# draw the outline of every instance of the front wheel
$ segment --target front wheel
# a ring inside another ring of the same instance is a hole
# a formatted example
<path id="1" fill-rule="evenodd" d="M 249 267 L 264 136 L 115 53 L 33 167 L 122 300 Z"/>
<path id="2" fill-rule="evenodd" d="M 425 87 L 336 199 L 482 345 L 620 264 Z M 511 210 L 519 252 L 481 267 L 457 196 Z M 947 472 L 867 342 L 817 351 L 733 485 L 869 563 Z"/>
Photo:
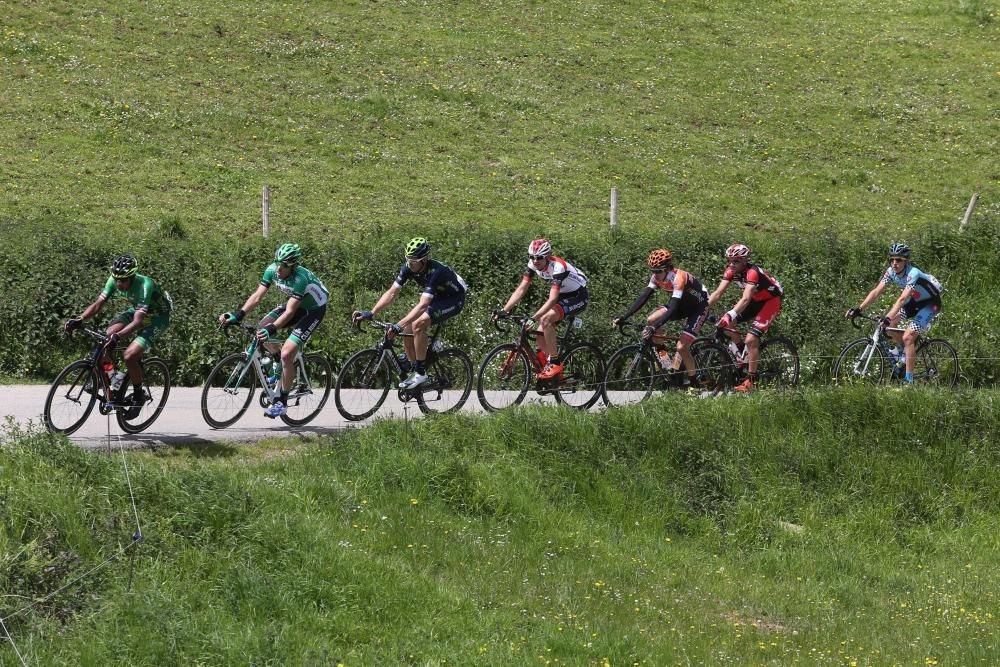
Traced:
<path id="1" fill-rule="evenodd" d="M 119 409 L 116 416 L 120 428 L 127 433 L 138 433 L 146 429 L 156 420 L 163 410 L 170 391 L 171 381 L 169 370 L 165 362 L 157 358 L 151 358 L 141 362 L 143 377 L 142 391 L 143 403 L 137 415 L 130 418 L 126 418 L 127 409 Z M 126 375 L 125 383 L 121 389 L 120 396 L 127 396 L 127 391 L 130 380 Z"/>
<path id="2" fill-rule="evenodd" d="M 460 350 L 451 348 L 434 355 L 427 365 L 428 380 L 425 388 L 421 387 L 417 394 L 417 402 L 420 409 L 424 414 L 445 413 L 459 410 L 466 402 L 472 390 L 473 374 L 472 363 L 467 354 Z"/>
<path id="3" fill-rule="evenodd" d="M 291 426 L 300 426 L 306 424 L 316 417 L 326 404 L 332 387 L 334 374 L 331 365 L 324 355 L 317 353 L 302 356 L 301 363 L 296 363 L 296 372 L 286 405 L 287 411 L 281 417 L 282 421 Z"/>
<path id="4" fill-rule="evenodd" d="M 253 399 L 257 376 L 255 369 L 244 353 L 235 353 L 224 358 L 210 371 L 203 388 L 201 399 L 202 416 L 211 427 L 219 429 L 232 425 L 245 413 Z"/>
<path id="5" fill-rule="evenodd" d="M 53 382 L 47 396 L 44 407 L 44 420 L 49 431 L 55 433 L 71 434 L 80 428 L 89 416 L 95 405 L 99 388 L 99 381 L 94 367 L 89 360 L 80 360 L 70 364 L 59 373 Z"/>
<path id="6" fill-rule="evenodd" d="M 337 409 L 344 418 L 350 421 L 358 421 L 363 420 L 375 414 L 385 401 L 390 389 L 393 385 L 389 365 L 383 358 L 384 352 L 376 349 L 363 349 L 353 355 L 346 360 L 337 378 L 334 394 Z"/>
<path id="7" fill-rule="evenodd" d="M 833 367 L 833 378 L 836 383 L 844 385 L 878 385 L 884 380 L 888 363 L 887 359 L 883 351 L 878 345 L 873 345 L 871 338 L 861 338 L 847 344 L 840 353 Z"/>
<path id="8" fill-rule="evenodd" d="M 643 353 L 643 346 L 639 344 L 632 344 L 615 351 L 608 361 L 603 384 L 604 399 L 608 406 L 623 406 L 643 401 L 650 397 L 657 374 L 657 363 L 649 352 Z"/>
<path id="9" fill-rule="evenodd" d="M 957 385 L 959 373 L 959 360 L 956 350 L 947 342 L 941 339 L 928 339 L 917 348 L 913 372 L 913 382 L 929 386 L 952 388 Z"/>
<path id="10" fill-rule="evenodd" d="M 734 367 L 731 356 L 726 348 L 713 340 L 698 339 L 692 344 L 691 351 L 696 363 L 696 388 L 713 394 L 717 394 L 730 389 L 735 385 Z"/>
<path id="11" fill-rule="evenodd" d="M 777 337 L 766 340 L 761 344 L 758 365 L 759 387 L 783 389 L 796 387 L 799 379 L 800 366 L 796 346 L 789 339 L 782 337 Z"/>
<path id="12" fill-rule="evenodd" d="M 557 401 L 577 409 L 584 410 L 593 406 L 602 395 L 602 385 L 605 373 L 603 353 L 594 345 L 589 343 L 579 343 L 564 353 L 562 358 L 563 378 L 556 386 L 555 397 Z"/>
<path id="13" fill-rule="evenodd" d="M 498 345 L 486 355 L 480 367 L 477 378 L 477 396 L 482 407 L 489 412 L 495 412 L 522 403 L 527 393 L 531 376 L 531 365 L 523 350 L 513 343 Z"/>

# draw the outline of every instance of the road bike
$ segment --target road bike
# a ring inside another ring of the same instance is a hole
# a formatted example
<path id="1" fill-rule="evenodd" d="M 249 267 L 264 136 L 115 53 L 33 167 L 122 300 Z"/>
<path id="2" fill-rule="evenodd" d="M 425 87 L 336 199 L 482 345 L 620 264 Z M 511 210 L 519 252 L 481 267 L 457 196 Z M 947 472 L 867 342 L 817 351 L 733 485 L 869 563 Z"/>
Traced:
<path id="1" fill-rule="evenodd" d="M 851 318 L 851 324 L 857 329 L 863 329 L 862 319 L 875 324 L 871 334 L 848 343 L 841 351 L 833 367 L 833 379 L 840 384 L 862 384 L 877 385 L 887 380 L 902 381 L 905 374 L 905 364 L 898 363 L 888 346 L 895 343 L 886 333 L 891 332 L 903 332 L 901 328 L 882 326 L 880 316 L 858 314 Z M 942 339 L 921 339 L 916 349 L 913 372 L 914 383 L 932 386 L 956 387 L 959 375 L 959 359 L 954 347 Z"/>
<path id="2" fill-rule="evenodd" d="M 669 390 L 683 388 L 684 378 L 688 377 L 683 365 L 675 372 L 672 367 L 674 356 L 672 352 L 656 350 L 664 344 L 669 348 L 676 345 L 679 336 L 661 334 L 656 337 L 664 342 L 655 344 L 652 337 L 640 338 L 639 342 L 626 345 L 613 353 L 609 359 L 603 385 L 604 400 L 610 407 L 640 402 L 649 398 L 655 389 Z M 728 352 L 724 346 L 710 338 L 701 337 L 693 340 L 690 349 L 696 365 L 696 373 L 690 388 L 711 394 L 717 394 L 732 387 L 734 369 Z M 645 328 L 644 324 L 620 321 L 617 326 L 619 334 L 636 336 Z M 661 354 L 665 354 L 671 368 L 666 369 L 661 361 Z"/>
<path id="3" fill-rule="evenodd" d="M 218 429 L 229 427 L 243 416 L 252 403 L 257 386 L 261 388 L 257 402 L 263 408 L 267 408 L 281 395 L 281 377 L 271 384 L 262 366 L 262 360 L 271 358 L 271 353 L 263 347 L 256 336 L 257 330 L 254 326 L 242 323 L 223 328 L 228 333 L 234 330 L 241 331 L 250 339 L 245 350 L 226 356 L 214 366 L 208 375 L 201 394 L 201 412 L 207 424 Z M 290 426 L 302 426 L 314 419 L 324 407 L 332 387 L 334 375 L 331 365 L 322 353 L 304 353 L 300 347 L 294 360 L 295 370 L 292 386 L 287 398 L 286 413 L 279 417 Z M 271 337 L 265 342 L 283 345 L 284 339 Z"/>
<path id="4" fill-rule="evenodd" d="M 578 409 L 589 409 L 601 398 L 605 367 L 603 354 L 597 346 L 588 342 L 578 342 L 566 348 L 565 341 L 569 332 L 583 327 L 580 318 L 572 319 L 572 329 L 565 319 L 558 324 L 563 330 L 557 334 L 559 347 L 565 350 L 560 356 L 565 370 L 559 376 L 546 380 L 537 379 L 537 374 L 543 370 L 544 364 L 531 344 L 539 335 L 531 318 L 511 315 L 501 310 L 495 312 L 494 324 L 501 333 L 511 333 L 514 324 L 519 328 L 514 341 L 496 346 L 485 357 L 477 374 L 477 395 L 480 403 L 486 411 L 494 412 L 522 403 L 532 387 L 541 396 L 552 395 L 556 401 Z"/>
<path id="5" fill-rule="evenodd" d="M 170 374 L 165 361 L 155 357 L 143 358 L 139 362 L 143 377 L 142 392 L 142 404 L 137 414 L 130 414 L 134 398 L 129 392 L 131 381 L 125 369 L 122 354 L 127 345 L 119 345 L 108 352 L 115 369 L 106 373 L 102 363 L 108 335 L 85 327 L 82 332 L 96 341 L 90 353 L 86 358 L 70 363 L 55 378 L 48 393 L 44 407 L 44 419 L 49 432 L 71 434 L 80 428 L 97 405 L 100 414 L 108 415 L 114 412 L 119 426 L 127 433 L 138 433 L 149 427 L 162 412 L 170 391 Z M 122 375 L 121 384 L 117 389 L 112 389 L 112 377 Z"/>
<path id="6" fill-rule="evenodd" d="M 800 378 L 800 363 L 797 347 L 788 337 L 767 335 L 760 342 L 757 370 L 758 377 L 754 384 L 755 389 L 771 388 L 776 389 L 796 388 Z M 744 339 L 745 333 L 733 327 L 716 327 L 714 338 L 719 344 L 724 346 L 734 369 L 733 376 L 734 385 L 741 384 L 748 374 L 747 352 L 742 343 L 738 346 L 728 336 L 726 332 L 734 332 Z"/>
<path id="7" fill-rule="evenodd" d="M 398 398 L 403 404 L 415 399 L 420 410 L 425 414 L 439 414 L 457 411 L 466 403 L 472 388 L 472 362 L 465 352 L 457 348 L 446 348 L 439 338 L 442 323 L 435 325 L 431 331 L 425 364 L 428 380 L 412 389 L 399 389 L 396 384 L 405 379 L 411 369 L 405 354 L 396 355 L 395 348 L 396 339 L 402 336 L 414 336 L 410 333 L 399 333 L 391 339 L 386 335 L 392 323 L 372 321 L 370 326 L 381 330 L 383 334 L 373 347 L 360 350 L 346 360 L 338 376 L 334 395 L 337 409 L 344 418 L 350 421 L 360 421 L 372 416 L 380 409 L 392 389 L 396 389 Z"/>

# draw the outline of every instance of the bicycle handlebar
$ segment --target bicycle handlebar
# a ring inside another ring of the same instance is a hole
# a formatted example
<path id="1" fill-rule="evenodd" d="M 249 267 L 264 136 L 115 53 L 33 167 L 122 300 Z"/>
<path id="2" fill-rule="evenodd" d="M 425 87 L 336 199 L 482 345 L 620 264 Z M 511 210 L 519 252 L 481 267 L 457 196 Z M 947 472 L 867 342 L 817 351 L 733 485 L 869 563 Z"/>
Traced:
<path id="1" fill-rule="evenodd" d="M 852 316 L 850 320 L 853 327 L 859 330 L 863 328 L 863 324 L 858 322 L 860 320 L 865 320 L 875 322 L 880 324 L 883 318 L 875 315 L 868 315 L 861 313 Z"/>

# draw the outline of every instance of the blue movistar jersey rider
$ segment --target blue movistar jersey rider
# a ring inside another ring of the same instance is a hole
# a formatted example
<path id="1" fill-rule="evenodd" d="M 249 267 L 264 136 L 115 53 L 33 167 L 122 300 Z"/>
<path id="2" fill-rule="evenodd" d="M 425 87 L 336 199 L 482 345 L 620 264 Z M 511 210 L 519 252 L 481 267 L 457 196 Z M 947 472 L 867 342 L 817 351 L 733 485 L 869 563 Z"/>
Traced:
<path id="1" fill-rule="evenodd" d="M 412 280 L 424 288 L 423 293 L 430 295 L 434 298 L 464 297 L 468 286 L 459 274 L 446 265 L 436 260 L 431 259 L 426 262 L 424 270 L 419 273 L 414 272 L 404 262 L 395 280 L 395 286 L 402 287 L 407 281 Z"/>

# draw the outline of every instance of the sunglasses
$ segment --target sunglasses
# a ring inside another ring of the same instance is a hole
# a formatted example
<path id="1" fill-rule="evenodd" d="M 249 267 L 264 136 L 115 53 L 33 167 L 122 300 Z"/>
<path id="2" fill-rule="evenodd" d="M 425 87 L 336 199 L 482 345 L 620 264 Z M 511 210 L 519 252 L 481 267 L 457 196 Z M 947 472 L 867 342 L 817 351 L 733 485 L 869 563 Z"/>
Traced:
<path id="1" fill-rule="evenodd" d="M 665 268 L 659 268 L 657 269 L 652 269 L 652 273 L 657 274 L 664 273 L 668 270 Z"/>
<path id="2" fill-rule="evenodd" d="M 890 257 L 890 262 L 906 262 L 907 260 L 906 258 L 902 257 Z"/>
<path id="3" fill-rule="evenodd" d="M 534 260 L 534 261 L 543 260 L 547 259 L 547 256 L 543 255 L 530 255 L 529 253 L 529 259 Z"/>
<path id="4" fill-rule="evenodd" d="M 289 269 L 293 268 L 297 265 L 293 263 L 282 262 L 279 262 L 279 264 L 282 268 L 286 268 Z"/>

